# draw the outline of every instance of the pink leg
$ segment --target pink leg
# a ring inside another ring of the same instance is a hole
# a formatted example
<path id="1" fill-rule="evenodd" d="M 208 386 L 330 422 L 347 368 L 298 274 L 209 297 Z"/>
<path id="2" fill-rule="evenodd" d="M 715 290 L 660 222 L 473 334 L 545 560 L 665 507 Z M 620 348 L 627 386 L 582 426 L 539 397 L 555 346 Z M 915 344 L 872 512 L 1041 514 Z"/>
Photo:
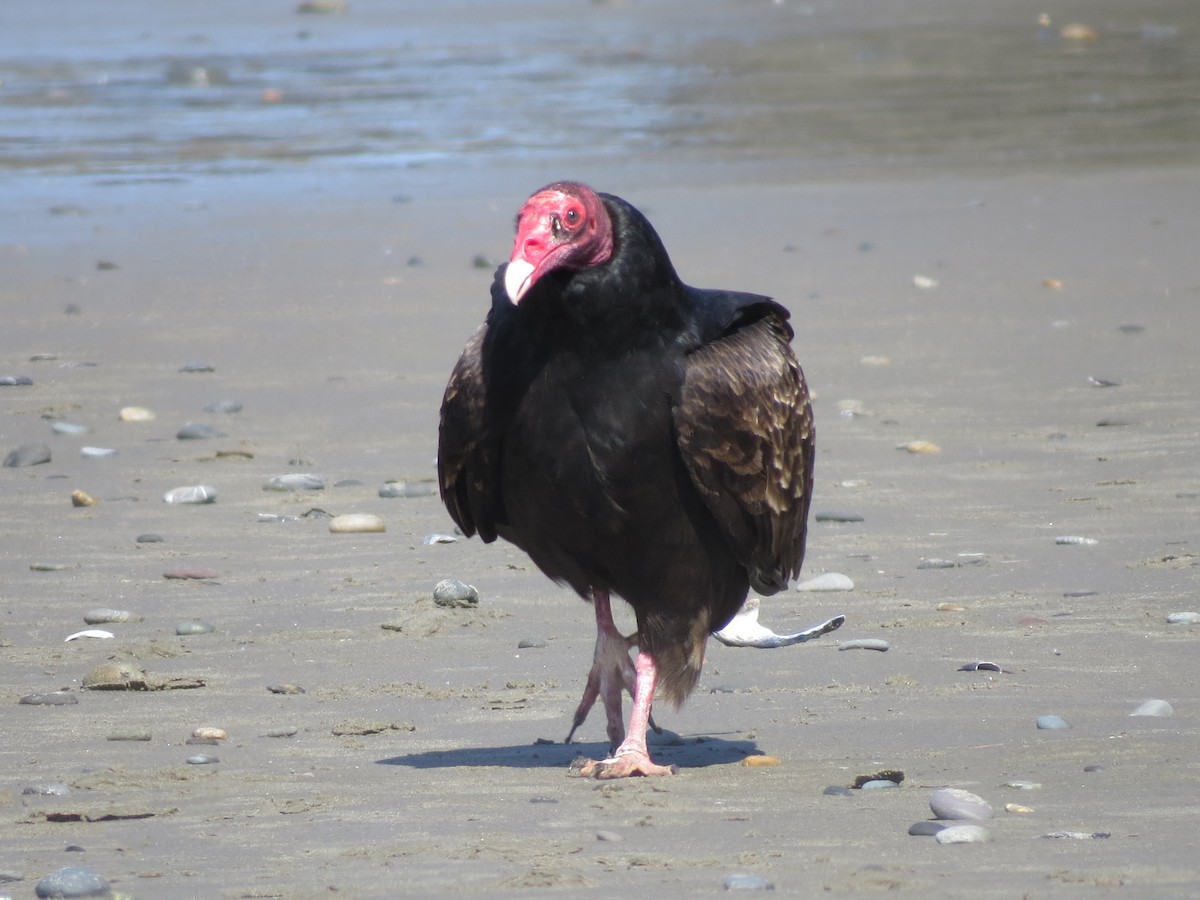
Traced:
<path id="1" fill-rule="evenodd" d="M 642 651 L 637 655 L 636 668 L 636 688 L 633 694 L 633 706 L 627 735 L 609 758 L 599 761 L 580 759 L 572 763 L 571 772 L 581 776 L 602 779 L 612 779 L 640 775 L 644 776 L 675 774 L 677 770 L 675 766 L 661 766 L 653 763 L 649 756 L 646 740 L 657 677 L 656 665 L 650 653 Z"/>
<path id="2" fill-rule="evenodd" d="M 607 732 L 611 750 L 620 745 L 625 736 L 622 712 L 622 691 L 627 690 L 633 695 L 636 679 L 634 667 L 629 655 L 630 648 L 636 644 L 637 634 L 626 637 L 620 634 L 612 618 L 609 593 L 603 590 L 594 590 L 593 594 L 597 631 L 593 665 L 588 677 L 583 696 L 574 716 L 572 727 L 564 743 L 570 743 L 575 732 L 584 722 L 597 699 L 602 696 L 607 719 Z"/>

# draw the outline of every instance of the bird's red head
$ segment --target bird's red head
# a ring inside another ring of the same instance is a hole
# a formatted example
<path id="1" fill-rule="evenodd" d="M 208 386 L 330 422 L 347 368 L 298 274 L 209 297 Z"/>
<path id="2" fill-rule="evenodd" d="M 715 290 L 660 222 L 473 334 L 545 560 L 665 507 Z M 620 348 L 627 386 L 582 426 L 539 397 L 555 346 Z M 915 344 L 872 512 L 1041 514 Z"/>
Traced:
<path id="1" fill-rule="evenodd" d="M 559 182 L 538 190 L 524 204 L 517 217 L 514 247 L 505 274 L 505 289 L 510 300 L 515 306 L 543 274 L 558 269 L 580 269 L 609 261 L 613 251 L 613 232 L 611 220 L 602 200 L 591 188 L 576 182 Z"/>

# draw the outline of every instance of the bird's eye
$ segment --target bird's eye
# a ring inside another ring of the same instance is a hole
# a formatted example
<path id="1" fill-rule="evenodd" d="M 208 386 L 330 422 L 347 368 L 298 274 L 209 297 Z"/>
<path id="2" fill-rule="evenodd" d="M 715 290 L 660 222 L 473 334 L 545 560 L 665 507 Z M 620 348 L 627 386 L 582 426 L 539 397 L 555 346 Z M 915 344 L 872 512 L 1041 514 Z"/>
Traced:
<path id="1" fill-rule="evenodd" d="M 579 225 L 582 220 L 582 214 L 578 208 L 572 207 L 566 210 L 564 214 L 564 219 L 567 227 L 572 229 Z"/>

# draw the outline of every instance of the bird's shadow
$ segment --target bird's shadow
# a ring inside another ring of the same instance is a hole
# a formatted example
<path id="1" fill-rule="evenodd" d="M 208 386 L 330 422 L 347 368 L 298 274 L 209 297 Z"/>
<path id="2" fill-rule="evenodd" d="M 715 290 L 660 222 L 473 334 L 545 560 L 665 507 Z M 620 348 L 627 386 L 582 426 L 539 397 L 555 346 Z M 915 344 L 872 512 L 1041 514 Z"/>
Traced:
<path id="1" fill-rule="evenodd" d="M 377 764 L 423 769 L 490 766 L 516 768 L 567 768 L 574 759 L 580 756 L 603 760 L 608 754 L 608 745 L 601 743 L 577 744 L 535 743 L 537 744 L 490 747 L 468 747 L 408 754 L 376 760 Z M 732 764 L 760 752 L 753 740 L 737 739 L 731 740 L 716 736 L 682 737 L 671 735 L 650 739 L 650 749 L 655 762 L 665 765 L 675 764 L 682 769 Z"/>

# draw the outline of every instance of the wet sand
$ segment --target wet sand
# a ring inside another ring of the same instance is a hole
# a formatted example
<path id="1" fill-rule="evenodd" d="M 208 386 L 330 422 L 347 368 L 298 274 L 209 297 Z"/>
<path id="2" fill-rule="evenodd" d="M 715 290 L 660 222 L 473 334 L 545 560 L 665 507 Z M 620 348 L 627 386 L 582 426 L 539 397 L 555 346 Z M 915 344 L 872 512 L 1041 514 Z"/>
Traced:
<path id="1" fill-rule="evenodd" d="M 27 178 L 0 233 L 0 375 L 29 375 L 33 386 L 0 387 L 0 453 L 30 442 L 50 445 L 51 463 L 0 470 L 6 523 L 0 573 L 0 871 L 23 876 L 0 893 L 32 898 L 36 880 L 65 865 L 88 865 L 130 898 L 269 897 L 718 895 L 728 874 L 752 873 L 795 895 L 1177 897 L 1194 896 L 1200 877 L 1197 626 L 1167 624 L 1168 613 L 1196 610 L 1200 303 L 1200 167 L 1128 159 L 1104 166 L 876 166 L 815 170 L 785 159 L 649 152 L 624 160 L 442 162 L 405 172 L 81 183 Z M 767 652 L 711 645 L 700 687 L 683 709 L 655 712 L 668 735 L 651 749 L 678 777 L 604 784 L 566 776 L 571 757 L 604 751 L 598 715 L 563 746 L 594 643 L 590 610 L 508 547 L 468 541 L 426 547 L 423 537 L 453 528 L 437 497 L 379 498 L 387 480 L 432 484 L 438 402 L 451 365 L 487 308 L 492 264 L 508 255 L 513 213 L 532 189 L 558 177 L 580 177 L 643 208 L 690 283 L 770 293 L 791 308 L 818 421 L 815 513 L 857 513 L 862 522 L 813 522 L 803 577 L 841 571 L 856 583 L 848 594 L 786 594 L 764 601 L 762 621 L 783 633 L 844 612 L 843 630 L 809 645 Z M 986 845 L 946 846 L 906 833 L 944 785 L 975 791 L 997 809 Z M 114 659 L 198 688 L 146 691 L 82 691 L 86 673 Z M 331 535 L 326 518 L 260 522 L 259 515 L 298 516 L 312 509 L 379 514 L 386 534 Z M 131 610 L 143 621 L 109 626 L 115 639 L 63 641 L 97 607 Z M 435 608 L 432 587 L 446 577 L 479 587 L 476 610 Z M 262 490 L 270 476 L 317 472 L 327 489 L 292 495 Z M 882 769 L 905 772 L 899 789 L 824 794 Z M 211 506 L 168 506 L 164 491 L 203 482 L 219 490 Z M 181 442 L 175 433 L 188 421 L 216 425 L 225 437 Z M 20 697 L 63 688 L 77 704 L 19 706 Z M 1128 716 L 1147 697 L 1171 702 L 1172 718 Z M 185 744 L 199 725 L 227 731 L 218 747 Z M 888 652 L 836 649 L 849 638 L 885 638 Z M 176 637 L 176 624 L 196 618 L 215 624 L 213 634 Z M 118 410 L 135 404 L 155 411 L 153 422 L 118 422 Z M 66 797 L 22 794 L 27 785 L 67 783 Z M 213 568 L 211 580 L 164 579 L 178 568 Z M 90 427 L 81 437 L 51 433 L 58 418 Z M 996 661 L 1006 673 L 957 671 L 972 660 Z M 1071 730 L 1038 731 L 1038 716 L 1066 718 Z M 235 414 L 203 413 L 208 402 L 241 401 Z M 913 455 L 898 445 L 932 441 L 941 452 Z M 82 458 L 83 445 L 117 449 L 110 459 Z M 740 764 L 760 752 L 780 759 L 772 768 Z M 74 509 L 77 488 L 100 502 Z M 1047 839 L 1060 831 L 1108 837 Z"/>
<path id="2" fill-rule="evenodd" d="M 774 293 L 794 310 L 797 349 L 815 391 L 819 441 L 815 510 L 861 513 L 862 523 L 814 523 L 804 575 L 839 570 L 856 582 L 850 594 L 787 594 L 764 602 L 763 621 L 784 632 L 844 611 L 844 629 L 814 644 L 770 652 L 712 646 L 700 688 L 682 711 L 657 716 L 679 740 L 655 751 L 683 769 L 677 778 L 601 784 L 565 776 L 575 752 L 601 753 L 602 721 L 588 722 L 578 748 L 561 745 L 591 652 L 590 612 L 510 548 L 470 542 L 423 547 L 423 536 L 452 528 L 437 498 L 379 499 L 384 481 L 431 479 L 440 388 L 461 344 L 484 312 L 490 274 L 471 259 L 505 255 L 512 214 L 536 173 L 509 190 L 424 195 L 393 204 L 381 183 L 258 205 L 231 197 L 142 222 L 125 209 L 91 208 L 55 239 L 5 250 L 6 372 L 31 375 L 34 386 L 2 388 L 4 446 L 48 442 L 50 464 L 3 471 L 7 521 L 0 679 L 5 716 L 2 867 L 26 876 L 10 893 L 30 897 L 35 879 L 66 864 L 86 863 L 131 897 L 384 896 L 450 893 L 718 893 L 728 873 L 753 872 L 794 893 L 898 891 L 901 896 L 1045 896 L 1084 885 L 1092 896 L 1188 896 L 1196 882 L 1196 627 L 1166 624 L 1167 613 L 1195 608 L 1197 262 L 1196 169 L 1128 170 L 1093 175 L 835 184 L 605 180 L 649 212 L 689 281 Z M 997 807 L 990 844 L 951 848 L 905 834 L 941 784 L 972 789 Z M 156 677 L 203 679 L 203 688 L 146 692 L 80 691 L 82 676 L 108 659 L 134 661 Z M 296 515 L 311 509 L 380 514 L 386 534 L 331 535 L 325 519 L 260 524 L 258 514 Z M 115 640 L 62 642 L 96 606 L 132 610 L 145 620 L 113 627 Z M 446 576 L 476 584 L 483 598 L 475 611 L 435 609 L 431 587 Z M 886 768 L 905 772 L 901 789 L 830 797 L 822 789 Z M 322 474 L 330 487 L 301 495 L 263 492 L 267 477 L 297 470 Z M 161 502 L 168 488 L 198 482 L 218 487 L 216 504 L 184 508 Z M 79 698 L 77 706 L 17 706 L 19 696 L 62 688 Z M 187 420 L 215 423 L 227 437 L 183 442 L 173 435 Z M 1172 719 L 1128 717 L 1149 696 L 1170 701 Z M 839 639 L 884 637 L 889 652 L 836 651 Z M 51 780 L 75 786 L 65 798 L 21 795 L 24 786 Z M 229 732 L 218 748 L 183 743 L 202 724 Z M 214 622 L 216 634 L 178 638 L 174 626 L 192 617 Z M 133 403 L 156 411 L 154 423 L 118 423 L 117 410 Z M 51 435 L 49 415 L 89 425 L 84 437 Z M 211 566 L 212 581 L 164 580 L 166 570 Z M 995 660 L 1010 674 L 957 672 L 970 660 Z M 200 411 L 221 398 L 243 401 L 242 412 L 221 416 Z M 909 440 L 935 441 L 942 452 L 924 456 L 895 449 Z M 1107 840 L 1037 839 L 1057 831 L 1111 833 Z M 1071 731 L 1037 731 L 1042 714 L 1065 716 Z M 739 765 L 751 752 L 780 757 L 774 769 Z M 114 459 L 82 459 L 80 445 L 118 448 Z M 100 499 L 94 508 L 71 507 L 74 488 Z M 127 730 L 150 732 L 148 743 L 106 739 Z M 1063 534 L 1095 538 L 1094 546 L 1056 545 Z M 217 765 L 185 765 L 195 751 L 216 754 Z M 270 694 L 275 682 L 300 684 L 305 694 Z M 1000 787 L 1012 779 L 1041 783 L 1035 792 Z M 953 569 L 918 569 L 925 559 L 953 560 Z M 199 360 L 215 372 L 179 372 Z"/>

